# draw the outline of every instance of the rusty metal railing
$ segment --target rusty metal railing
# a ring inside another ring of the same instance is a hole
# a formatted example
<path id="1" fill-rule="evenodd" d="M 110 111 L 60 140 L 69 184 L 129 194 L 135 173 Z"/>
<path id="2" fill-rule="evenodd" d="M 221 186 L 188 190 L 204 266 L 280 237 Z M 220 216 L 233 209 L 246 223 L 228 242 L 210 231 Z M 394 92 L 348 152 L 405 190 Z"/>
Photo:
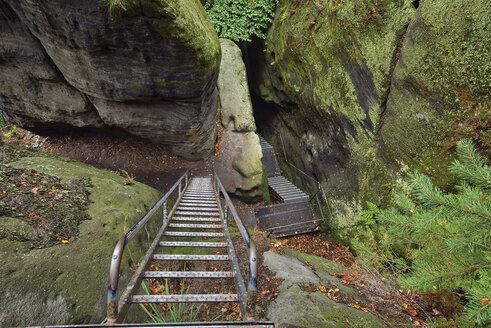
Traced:
<path id="1" fill-rule="evenodd" d="M 237 273 L 236 277 L 239 296 L 242 313 L 244 313 L 247 320 L 254 320 L 254 308 L 252 304 L 255 299 L 257 290 L 257 281 L 256 277 L 257 271 L 257 263 L 256 248 L 255 244 L 237 212 L 230 198 L 216 172 L 213 172 L 213 186 L 217 196 L 217 199 L 220 199 L 220 194 L 222 194 L 224 198 L 224 204 L 220 204 L 225 225 L 228 220 L 229 213 L 231 213 L 242 237 L 244 240 L 249 252 L 249 275 L 247 287 L 247 291 L 245 288 L 238 264 L 233 258 L 233 262 L 234 269 Z M 228 242 L 231 244 L 230 236 L 226 230 Z"/>
<path id="2" fill-rule="evenodd" d="M 190 176 L 190 170 L 188 169 L 162 198 L 123 236 L 117 243 L 114 249 L 111 260 L 108 282 L 107 309 L 107 315 L 104 323 L 108 325 L 116 324 L 119 318 L 124 316 L 129 306 L 127 300 L 132 294 L 135 288 L 138 288 L 138 281 L 141 271 L 145 269 L 150 259 L 148 255 L 153 252 L 149 252 L 143 259 L 142 264 L 133 276 L 124 293 L 122 294 L 120 302 L 118 304 L 118 286 L 120 271 L 120 265 L 125 247 L 158 210 L 163 206 L 163 217 L 164 223 L 158 234 L 162 234 L 166 226 L 165 222 L 168 216 L 167 209 L 167 202 L 173 192 L 178 189 L 178 201 L 176 201 L 176 206 L 187 187 Z M 157 246 L 154 242 L 149 248 L 154 248 Z M 176 208 L 174 207 L 171 212 Z"/>

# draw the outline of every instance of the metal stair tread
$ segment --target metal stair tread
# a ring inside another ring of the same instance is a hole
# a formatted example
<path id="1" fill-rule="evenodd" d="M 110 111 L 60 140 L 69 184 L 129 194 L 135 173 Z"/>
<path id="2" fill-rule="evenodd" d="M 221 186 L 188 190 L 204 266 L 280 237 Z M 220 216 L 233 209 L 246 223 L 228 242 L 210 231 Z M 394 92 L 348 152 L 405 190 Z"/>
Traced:
<path id="1" fill-rule="evenodd" d="M 222 220 L 218 217 L 172 217 L 171 222 L 172 220 L 177 221 L 192 221 L 211 222 L 221 222 Z"/>
<path id="2" fill-rule="evenodd" d="M 205 255 L 183 254 L 154 254 L 153 256 L 153 260 L 186 260 L 209 261 L 220 261 L 229 260 L 229 255 Z"/>
<path id="3" fill-rule="evenodd" d="M 173 223 L 169 223 L 169 227 L 172 228 L 187 228 L 206 229 L 219 229 L 223 228 L 223 225 L 211 224 L 187 224 Z"/>
<path id="4" fill-rule="evenodd" d="M 206 216 L 206 215 L 214 217 L 218 217 L 221 215 L 217 212 L 207 212 L 189 211 L 182 211 L 176 210 L 175 214 L 180 215 L 187 215 L 202 216 Z"/>
<path id="5" fill-rule="evenodd" d="M 198 303 L 207 302 L 235 302 L 239 300 L 238 294 L 185 294 L 183 295 L 134 295 L 131 299 L 131 303 L 190 303 L 194 302 Z"/>
<path id="6" fill-rule="evenodd" d="M 203 247 L 222 248 L 226 247 L 229 245 L 225 242 L 195 242 L 173 241 L 160 241 L 158 246 L 165 247 L 175 246 L 178 247 Z"/>
<path id="7" fill-rule="evenodd" d="M 192 232 L 172 231 L 166 231 L 163 236 L 167 236 L 188 237 L 223 237 L 225 233 L 221 232 Z"/>
<path id="8" fill-rule="evenodd" d="M 232 271 L 145 271 L 142 276 L 145 278 L 233 278 L 234 274 Z"/>

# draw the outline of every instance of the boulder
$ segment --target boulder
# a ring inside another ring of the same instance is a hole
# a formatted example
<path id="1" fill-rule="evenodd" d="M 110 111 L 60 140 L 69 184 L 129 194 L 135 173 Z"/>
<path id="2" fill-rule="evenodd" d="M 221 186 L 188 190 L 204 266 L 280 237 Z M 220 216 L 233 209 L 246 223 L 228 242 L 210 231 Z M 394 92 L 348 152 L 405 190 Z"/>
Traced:
<path id="1" fill-rule="evenodd" d="M 57 124 L 72 125 L 73 115 L 66 114 L 82 112 L 81 108 L 90 113 L 95 122 L 90 122 L 81 118 L 77 126 L 107 126 L 120 129 L 155 142 L 168 145 L 174 153 L 194 160 L 211 155 L 216 135 L 215 126 L 217 103 L 216 81 L 220 62 L 220 49 L 218 38 L 199 1 L 141 1 L 138 6 L 130 4 L 119 11 L 107 9 L 99 0 L 77 1 L 65 1 L 57 0 L 41 2 L 2 0 L 2 11 L 8 13 L 2 24 L 2 30 L 9 30 L 12 20 L 24 34 L 23 38 L 37 46 L 13 47 L 15 52 L 24 52 L 26 60 L 19 58 L 19 64 L 10 68 L 10 75 L 20 74 L 29 66 L 53 67 L 61 81 L 73 94 L 54 87 L 41 89 L 34 86 L 39 83 L 37 75 L 32 76 L 34 87 L 26 83 L 16 94 L 13 83 L 1 77 L 0 99 L 22 95 L 28 102 L 33 103 L 40 96 L 48 105 L 42 110 L 21 111 L 6 100 L 0 109 L 13 121 L 22 126 L 48 127 L 49 119 Z M 46 60 L 34 62 L 35 53 L 40 51 Z M 2 39 L 0 49 L 10 49 L 10 44 Z M 61 105 L 57 99 L 64 99 L 63 94 L 70 95 Z"/>
<path id="2" fill-rule="evenodd" d="M 0 285 L 2 289 L 0 296 L 0 327 L 88 323 L 99 323 L 104 319 L 106 310 L 107 282 L 109 267 L 112 251 L 119 238 L 151 208 L 161 195 L 157 190 L 139 183 L 132 185 L 123 185 L 123 177 L 71 160 L 39 153 L 35 153 L 8 163 L 12 168 L 26 168 L 35 170 L 42 176 L 60 178 L 63 183 L 86 178 L 90 179 L 89 196 L 90 202 L 87 211 L 89 218 L 80 224 L 78 235 L 66 241 L 42 248 L 33 248 L 29 240 L 35 234 L 30 226 L 16 218 L 0 216 Z M 130 269 L 142 257 L 162 220 L 156 216 L 148 227 L 149 236 L 145 233 L 140 233 L 127 245 L 121 266 L 120 289 L 124 288 L 132 273 Z"/>
<path id="3" fill-rule="evenodd" d="M 386 327 L 376 316 L 334 301 L 314 288 L 322 286 L 328 289 L 339 289 L 339 298 L 351 301 L 363 300 L 353 288 L 344 285 L 335 277 L 330 274 L 348 269 L 337 263 L 319 257 L 298 252 L 286 248 L 286 254 L 282 255 L 271 251 L 264 253 L 264 263 L 277 277 L 285 279 L 279 287 L 280 291 L 278 297 L 271 303 L 266 311 L 267 319 L 273 321 L 280 326 L 331 327 L 357 327 L 361 328 L 368 327 Z"/>
<path id="4" fill-rule="evenodd" d="M 220 100 L 220 115 L 221 123 L 224 128 L 221 139 L 216 168 L 227 191 L 247 200 L 256 200 L 263 195 L 265 180 L 263 176 L 262 153 L 258 135 L 256 133 L 256 127 L 248 85 L 245 65 L 242 59 L 242 53 L 240 49 L 233 41 L 226 39 L 220 39 L 222 54 L 218 84 Z"/>

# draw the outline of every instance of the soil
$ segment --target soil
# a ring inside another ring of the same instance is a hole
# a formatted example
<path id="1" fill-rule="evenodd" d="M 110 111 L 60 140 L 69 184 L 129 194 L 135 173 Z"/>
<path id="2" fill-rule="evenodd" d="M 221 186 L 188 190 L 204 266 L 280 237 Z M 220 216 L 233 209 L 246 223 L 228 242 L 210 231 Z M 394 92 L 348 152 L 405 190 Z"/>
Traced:
<path id="1" fill-rule="evenodd" d="M 78 235 L 78 227 L 81 222 L 90 218 L 87 212 L 89 201 L 89 190 L 90 182 L 86 179 L 71 181 L 66 184 L 61 182 L 59 178 L 42 174 L 34 170 L 16 169 L 9 166 L 8 162 L 20 157 L 30 155 L 28 150 L 7 145 L 0 145 L 0 216 L 7 217 L 27 223 L 32 229 L 31 233 L 26 232 L 25 229 L 12 227 L 10 229 L 0 228 L 0 238 L 7 238 L 8 240 L 29 241 L 32 247 L 40 248 L 47 247 L 59 242 L 66 242 L 70 238 Z"/>

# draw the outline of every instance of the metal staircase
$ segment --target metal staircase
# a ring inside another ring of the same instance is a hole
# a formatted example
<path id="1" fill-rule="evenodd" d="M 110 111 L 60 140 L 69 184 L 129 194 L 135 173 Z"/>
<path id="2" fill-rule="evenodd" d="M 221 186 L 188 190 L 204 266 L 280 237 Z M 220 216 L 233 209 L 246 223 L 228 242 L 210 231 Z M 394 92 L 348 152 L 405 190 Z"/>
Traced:
<path id="1" fill-rule="evenodd" d="M 220 180 L 216 174 L 203 177 L 190 177 L 189 169 L 176 183 L 134 227 L 120 239 L 113 252 L 109 276 L 107 314 L 103 325 L 121 325 L 130 306 L 139 303 L 196 303 L 239 302 L 244 323 L 218 322 L 212 327 L 250 327 L 273 328 L 273 323 L 255 322 L 252 300 L 256 298 L 256 253 L 255 246 L 234 207 Z M 207 279 L 212 286 L 219 279 L 234 279 L 235 293 L 201 294 L 152 295 L 137 294 L 142 280 L 155 278 L 192 279 Z M 118 301 L 118 289 L 119 269 L 124 247 L 151 218 L 157 214 L 162 210 L 162 225 L 153 242 Z M 234 220 L 249 251 L 249 277 L 247 287 L 241 274 L 239 264 L 228 228 L 229 213 Z M 204 261 L 208 263 L 225 262 L 230 269 L 226 271 L 153 271 L 148 268 L 168 268 L 171 261 Z M 167 205 L 170 194 L 177 192 L 177 201 L 169 213 Z M 171 252 L 174 247 L 189 248 L 191 254 L 175 254 Z M 211 323 L 187 323 L 185 327 L 194 327 L 209 326 Z M 173 327 L 177 324 L 158 324 L 163 327 Z M 156 263 L 162 264 L 150 266 Z"/>
<path id="2" fill-rule="evenodd" d="M 260 137 L 260 143 L 263 153 L 263 157 L 262 161 L 266 171 L 269 188 L 281 199 L 282 203 L 258 208 L 255 210 L 255 214 L 259 228 L 266 231 L 270 234 L 280 237 L 315 231 L 321 223 L 323 219 L 316 219 L 311 208 L 311 202 L 312 198 L 281 175 L 281 170 L 280 170 L 274 149 L 266 140 Z"/>

